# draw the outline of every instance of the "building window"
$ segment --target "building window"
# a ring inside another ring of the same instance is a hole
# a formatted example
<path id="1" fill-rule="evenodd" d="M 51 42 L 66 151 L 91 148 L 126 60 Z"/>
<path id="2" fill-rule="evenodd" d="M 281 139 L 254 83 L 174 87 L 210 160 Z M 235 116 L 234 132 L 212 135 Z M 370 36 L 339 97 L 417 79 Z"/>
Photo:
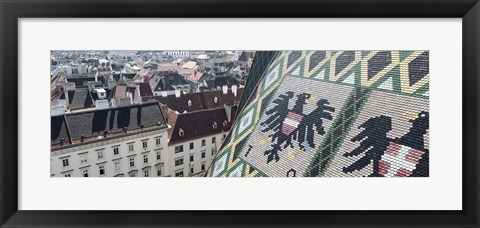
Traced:
<path id="1" fill-rule="evenodd" d="M 181 127 L 179 130 L 179 136 L 184 136 L 184 131 Z"/>
<path id="2" fill-rule="evenodd" d="M 88 177 L 89 176 L 88 171 L 88 169 L 86 169 L 82 171 L 83 177 Z"/>
<path id="3" fill-rule="evenodd" d="M 212 137 L 211 142 L 212 140 L 212 144 L 216 143 L 216 137 Z"/>
<path id="4" fill-rule="evenodd" d="M 135 165 L 135 159 L 136 158 L 133 157 L 129 158 L 129 163 L 130 167 L 134 167 Z"/>
<path id="5" fill-rule="evenodd" d="M 63 176 L 67 177 L 71 177 L 71 173 L 68 173 Z"/>
<path id="6" fill-rule="evenodd" d="M 180 146 L 176 146 L 175 149 L 175 153 L 179 153 L 183 152 L 183 145 L 178 145 Z"/>
<path id="7" fill-rule="evenodd" d="M 148 154 L 143 154 L 143 158 L 144 164 L 147 164 L 148 162 Z"/>
<path id="8" fill-rule="evenodd" d="M 104 158 L 103 151 L 103 150 L 99 151 L 98 150 L 97 155 L 98 159 L 103 159 Z"/>
<path id="9" fill-rule="evenodd" d="M 194 167 L 192 167 L 194 166 L 190 167 L 190 173 L 193 174 L 194 172 Z"/>
<path id="10" fill-rule="evenodd" d="M 190 162 L 193 162 L 194 160 L 194 155 L 192 155 L 194 154 L 190 155 Z"/>
<path id="11" fill-rule="evenodd" d="M 142 144 L 144 149 L 146 149 L 148 146 L 148 142 L 147 141 L 143 141 Z"/>
<path id="12" fill-rule="evenodd" d="M 216 149 L 215 148 L 211 148 L 211 155 L 214 155 L 216 151 Z"/>
<path id="13" fill-rule="evenodd" d="M 105 174 L 105 166 L 104 165 L 100 165 L 99 168 L 99 172 L 100 176 L 106 175 Z"/>
<path id="14" fill-rule="evenodd" d="M 119 149 L 120 148 L 116 147 L 114 148 L 113 149 L 113 154 L 115 155 L 119 155 Z"/>
<path id="15" fill-rule="evenodd" d="M 201 152 L 201 158 L 205 158 L 205 152 L 207 151 L 203 150 Z"/>
<path id="16" fill-rule="evenodd" d="M 161 167 L 159 165 L 157 168 L 157 176 L 161 176 L 162 175 L 161 171 Z"/>
<path id="17" fill-rule="evenodd" d="M 133 152 L 134 150 L 134 145 L 133 144 L 129 144 L 128 146 L 129 152 Z"/>
<path id="18" fill-rule="evenodd" d="M 87 161 L 87 154 L 81 154 L 80 157 L 80 163 L 86 163 Z"/>
<path id="19" fill-rule="evenodd" d="M 156 153 L 156 159 L 159 160 L 161 159 L 161 150 L 157 150 Z"/>
<path id="20" fill-rule="evenodd" d="M 175 177 L 183 177 L 183 171 L 179 171 L 175 173 Z"/>
<path id="21" fill-rule="evenodd" d="M 184 159 L 182 158 L 175 160 L 175 166 L 179 166 L 184 164 Z"/>
<path id="22" fill-rule="evenodd" d="M 118 160 L 114 162 L 114 165 L 115 173 L 120 173 L 121 171 L 121 164 L 119 160 Z"/>
<path id="23" fill-rule="evenodd" d="M 204 146 L 206 145 L 206 140 L 204 138 L 201 142 L 201 145 Z"/>
<path id="24" fill-rule="evenodd" d="M 212 128 L 215 129 L 217 128 L 217 123 L 215 121 L 212 125 Z"/>
<path id="25" fill-rule="evenodd" d="M 226 134 L 223 134 L 222 139 L 223 140 L 225 140 L 226 136 Z"/>
<path id="26" fill-rule="evenodd" d="M 204 171 L 205 169 L 205 164 L 202 164 L 201 167 L 201 171 Z"/>
<path id="27" fill-rule="evenodd" d="M 156 138 L 156 145 L 159 146 L 161 145 L 161 138 Z"/>
<path id="28" fill-rule="evenodd" d="M 70 166 L 69 165 L 69 160 L 70 159 L 66 158 L 62 160 L 63 166 L 64 167 Z"/>
<path id="29" fill-rule="evenodd" d="M 144 177 L 149 177 L 149 171 L 150 170 L 146 169 L 142 172 L 144 172 Z"/>
<path id="30" fill-rule="evenodd" d="M 136 173 L 132 173 L 131 172 L 130 177 L 136 177 Z"/>
<path id="31" fill-rule="evenodd" d="M 190 144 L 190 150 L 194 149 L 194 143 L 192 141 Z"/>

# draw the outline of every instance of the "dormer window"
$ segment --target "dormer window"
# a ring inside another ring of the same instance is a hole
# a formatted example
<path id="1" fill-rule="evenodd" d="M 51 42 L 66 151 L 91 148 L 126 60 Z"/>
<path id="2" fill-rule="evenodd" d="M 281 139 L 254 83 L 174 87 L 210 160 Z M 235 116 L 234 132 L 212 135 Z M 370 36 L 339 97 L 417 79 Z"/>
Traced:
<path id="1" fill-rule="evenodd" d="M 179 136 L 184 136 L 184 131 L 181 127 L 179 130 Z"/>
<path id="2" fill-rule="evenodd" d="M 217 128 L 217 123 L 215 121 L 212 126 L 214 130 L 215 129 Z"/>
<path id="3" fill-rule="evenodd" d="M 227 126 L 228 123 L 226 119 L 223 123 L 223 126 Z"/>
<path id="4" fill-rule="evenodd" d="M 189 107 L 192 106 L 192 101 L 190 100 L 188 100 L 188 103 L 187 103 Z"/>
<path id="5" fill-rule="evenodd" d="M 218 98 L 216 97 L 215 96 L 213 100 L 215 104 L 218 102 Z"/>

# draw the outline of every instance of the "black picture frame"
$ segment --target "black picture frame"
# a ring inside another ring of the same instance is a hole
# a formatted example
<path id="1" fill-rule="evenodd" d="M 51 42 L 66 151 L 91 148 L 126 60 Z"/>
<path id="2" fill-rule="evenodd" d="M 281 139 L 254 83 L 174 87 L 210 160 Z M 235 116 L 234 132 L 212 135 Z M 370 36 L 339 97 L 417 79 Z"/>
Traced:
<path id="1" fill-rule="evenodd" d="M 479 107 L 480 3 L 476 0 L 271 0 L 145 0 L 141 1 L 129 0 L 108 1 L 78 0 L 0 0 L 1 25 L 0 30 L 1 35 L 0 120 L 1 131 L 0 143 L 1 147 L 0 156 L 1 167 L 0 172 L 0 227 L 103 227 L 107 226 L 138 227 L 184 227 L 188 226 L 209 227 L 374 227 L 479 227 L 479 141 Z M 282 17 L 330 17 L 337 18 L 346 17 L 391 18 L 395 17 L 410 18 L 462 18 L 462 63 L 463 147 L 463 179 L 462 183 L 463 195 L 463 210 L 459 211 L 254 211 L 80 211 L 30 211 L 18 210 L 18 160 L 17 156 L 18 144 L 18 112 L 17 100 L 18 88 L 11 85 L 17 85 L 18 65 L 18 18 L 70 18 L 177 17 L 257 17 L 261 18 Z"/>

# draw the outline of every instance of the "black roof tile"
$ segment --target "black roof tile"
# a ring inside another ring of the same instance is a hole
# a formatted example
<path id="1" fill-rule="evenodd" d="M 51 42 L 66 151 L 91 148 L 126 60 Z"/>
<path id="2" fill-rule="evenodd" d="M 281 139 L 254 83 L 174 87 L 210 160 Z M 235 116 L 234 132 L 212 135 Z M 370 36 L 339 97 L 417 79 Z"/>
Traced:
<path id="1" fill-rule="evenodd" d="M 81 139 L 82 133 L 87 138 L 100 136 L 106 131 L 110 134 L 122 132 L 125 126 L 128 130 L 136 130 L 140 129 L 142 124 L 146 128 L 157 126 L 165 128 L 167 127 L 158 102 L 147 102 L 149 103 L 138 104 L 102 110 L 97 110 L 74 113 L 69 113 L 62 116 L 51 117 L 52 121 L 52 132 L 51 141 L 52 145 L 58 144 L 61 137 L 72 140 L 72 141 Z M 60 120 L 64 117 L 65 121 Z"/>

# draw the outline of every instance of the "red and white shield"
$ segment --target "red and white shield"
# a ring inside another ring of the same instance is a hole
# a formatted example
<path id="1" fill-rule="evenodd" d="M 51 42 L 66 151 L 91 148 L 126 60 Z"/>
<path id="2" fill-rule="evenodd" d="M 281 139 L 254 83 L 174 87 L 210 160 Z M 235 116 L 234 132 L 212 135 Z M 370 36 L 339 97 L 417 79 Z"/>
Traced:
<path id="1" fill-rule="evenodd" d="M 379 162 L 379 173 L 386 177 L 406 177 L 411 175 L 425 152 L 403 145 L 394 142 L 390 142 L 385 153 Z"/>
<path id="2" fill-rule="evenodd" d="M 286 117 L 283 123 L 282 128 L 282 132 L 287 135 L 293 132 L 298 126 L 301 120 L 302 120 L 304 116 L 302 115 L 291 112 L 289 112 Z"/>

